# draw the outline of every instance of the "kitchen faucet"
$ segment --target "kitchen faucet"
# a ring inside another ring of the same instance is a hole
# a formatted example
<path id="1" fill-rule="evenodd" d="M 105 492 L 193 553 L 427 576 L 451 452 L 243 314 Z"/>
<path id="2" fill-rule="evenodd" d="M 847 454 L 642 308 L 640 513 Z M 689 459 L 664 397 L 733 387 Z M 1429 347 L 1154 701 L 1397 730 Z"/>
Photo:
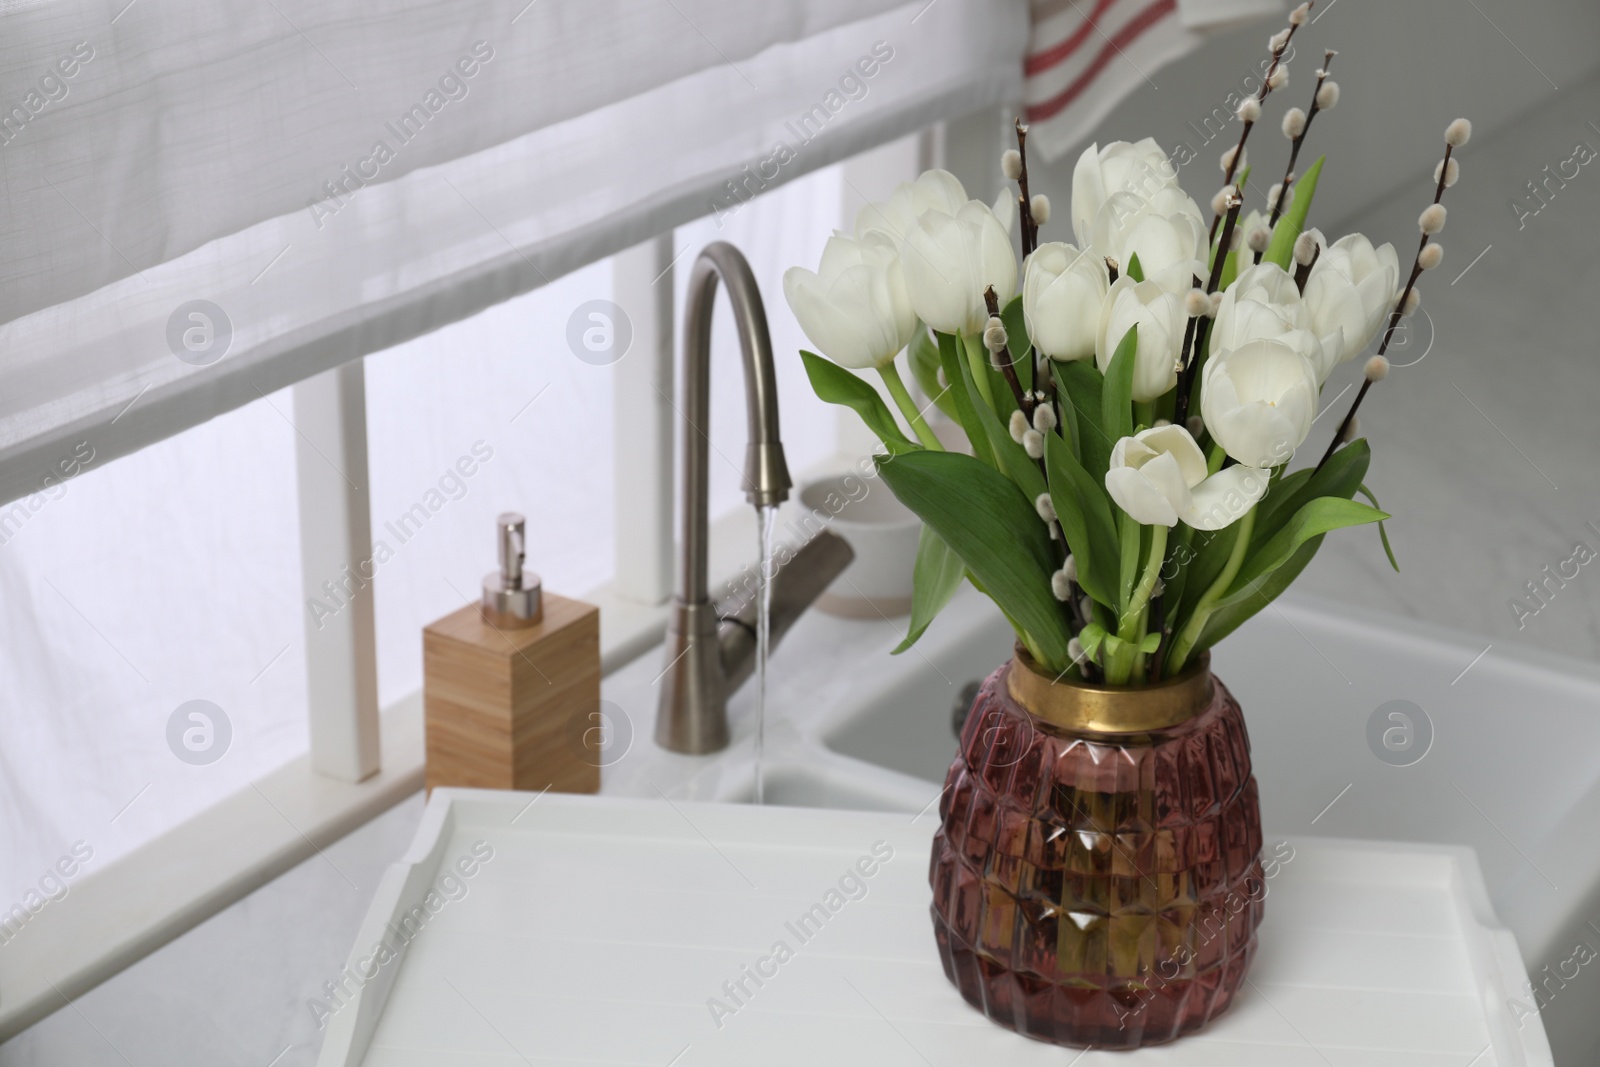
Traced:
<path id="1" fill-rule="evenodd" d="M 680 400 L 682 435 L 681 567 L 665 643 L 666 665 L 656 723 L 656 743 L 675 752 L 701 754 L 723 750 L 730 740 L 726 700 L 755 671 L 757 605 L 753 596 L 730 614 L 711 601 L 708 591 L 708 420 L 710 401 L 710 334 L 714 301 L 719 280 L 727 290 L 741 346 L 745 380 L 748 433 L 742 488 L 756 509 L 774 507 L 788 498 L 791 484 L 780 439 L 776 383 L 767 320 L 757 283 L 744 256 L 731 243 L 713 242 L 695 260 L 688 287 Z M 842 539 L 825 529 L 798 550 L 771 580 L 770 642 L 773 646 L 812 602 L 853 561 L 853 552 Z"/>

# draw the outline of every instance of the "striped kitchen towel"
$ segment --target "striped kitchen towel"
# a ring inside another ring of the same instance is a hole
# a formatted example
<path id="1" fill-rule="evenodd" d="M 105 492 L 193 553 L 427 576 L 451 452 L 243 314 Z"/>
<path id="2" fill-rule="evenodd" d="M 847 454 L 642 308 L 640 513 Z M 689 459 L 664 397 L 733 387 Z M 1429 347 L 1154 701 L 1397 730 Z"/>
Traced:
<path id="1" fill-rule="evenodd" d="M 1120 100 L 1147 81 L 1154 70 L 1199 46 L 1209 35 L 1264 16 L 1285 12 L 1281 0 L 1030 0 L 1031 28 L 1025 64 L 1024 104 L 1030 131 L 1028 144 L 1048 160 L 1057 159 L 1082 142 L 1094 127 Z"/>

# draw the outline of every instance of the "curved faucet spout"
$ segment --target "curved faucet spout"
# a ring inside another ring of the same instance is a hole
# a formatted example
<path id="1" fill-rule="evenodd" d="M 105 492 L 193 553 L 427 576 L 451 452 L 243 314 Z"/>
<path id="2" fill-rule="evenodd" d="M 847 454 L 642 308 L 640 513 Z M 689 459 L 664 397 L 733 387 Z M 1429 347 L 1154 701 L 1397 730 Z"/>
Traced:
<path id="1" fill-rule="evenodd" d="M 668 629 L 656 729 L 657 744 L 679 753 L 704 754 L 726 748 L 730 737 L 726 709 L 728 695 L 751 674 L 754 655 L 754 608 L 748 604 L 725 615 L 709 598 L 707 565 L 710 374 L 710 338 L 713 307 L 719 281 L 726 287 L 742 348 L 749 436 L 742 485 L 748 500 L 759 509 L 786 501 L 791 485 L 780 440 L 776 381 L 767 322 L 759 290 L 747 261 L 733 245 L 717 241 L 707 246 L 695 261 L 689 281 L 680 394 L 682 474 L 681 543 L 682 557 L 678 589 Z M 773 643 L 854 557 L 842 540 L 823 530 L 772 577 L 771 636 Z"/>
<path id="2" fill-rule="evenodd" d="M 697 256 L 689 279 L 684 337 L 682 470 L 683 496 L 679 599 L 692 604 L 708 599 L 707 574 L 710 354 L 712 313 L 719 279 L 727 290 L 742 351 L 746 392 L 748 436 L 742 489 L 757 508 L 786 501 L 791 485 L 780 438 L 776 381 L 768 325 L 760 292 L 746 258 L 728 242 L 712 242 Z"/>

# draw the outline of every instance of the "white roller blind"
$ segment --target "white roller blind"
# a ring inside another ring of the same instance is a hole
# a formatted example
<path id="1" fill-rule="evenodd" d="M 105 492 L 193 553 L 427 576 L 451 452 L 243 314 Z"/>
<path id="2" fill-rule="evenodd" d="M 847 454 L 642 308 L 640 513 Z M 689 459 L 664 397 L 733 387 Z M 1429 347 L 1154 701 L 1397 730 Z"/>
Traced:
<path id="1" fill-rule="evenodd" d="M 0 171 L 6 186 L 0 248 L 0 501 L 24 497 L 61 473 L 83 440 L 103 462 L 323 369 L 450 323 L 690 218 L 736 211 L 741 198 L 933 121 L 1018 96 L 1027 11 L 1021 0 L 737 2 L 730 0 L 526 0 L 414 3 L 381 11 L 355 0 L 185 5 L 117 1 L 18 6 L 0 18 Z"/>

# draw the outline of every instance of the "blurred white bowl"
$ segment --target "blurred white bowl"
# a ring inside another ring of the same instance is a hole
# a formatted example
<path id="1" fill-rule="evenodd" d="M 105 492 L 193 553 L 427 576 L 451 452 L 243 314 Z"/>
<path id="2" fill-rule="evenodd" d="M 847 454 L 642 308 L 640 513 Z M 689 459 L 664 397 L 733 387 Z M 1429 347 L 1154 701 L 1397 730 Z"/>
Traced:
<path id="1" fill-rule="evenodd" d="M 909 614 L 911 607 L 913 571 L 922 522 L 898 500 L 882 480 L 850 472 L 818 479 L 800 488 L 799 499 L 803 514 L 798 521 L 811 531 L 824 526 L 848 542 L 856 555 L 852 563 L 815 602 L 814 608 L 841 617 L 874 619 Z"/>

